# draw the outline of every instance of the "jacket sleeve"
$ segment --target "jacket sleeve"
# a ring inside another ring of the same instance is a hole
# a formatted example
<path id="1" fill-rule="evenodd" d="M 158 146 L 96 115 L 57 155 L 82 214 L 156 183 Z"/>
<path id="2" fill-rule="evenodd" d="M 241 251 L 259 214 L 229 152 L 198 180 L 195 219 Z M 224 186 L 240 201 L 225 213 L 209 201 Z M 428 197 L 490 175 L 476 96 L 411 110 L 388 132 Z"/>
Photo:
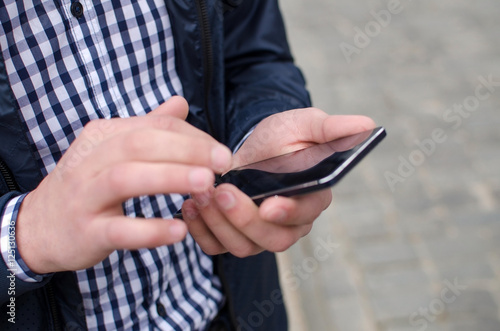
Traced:
<path id="1" fill-rule="evenodd" d="M 276 0 L 248 0 L 242 2 L 240 6 L 225 14 L 224 25 L 224 42 L 225 64 L 227 134 L 226 140 L 231 147 L 238 141 L 254 126 L 265 117 L 281 111 L 310 106 L 310 98 L 305 86 L 305 81 L 299 69 L 294 65 L 288 44 L 283 20 Z"/>

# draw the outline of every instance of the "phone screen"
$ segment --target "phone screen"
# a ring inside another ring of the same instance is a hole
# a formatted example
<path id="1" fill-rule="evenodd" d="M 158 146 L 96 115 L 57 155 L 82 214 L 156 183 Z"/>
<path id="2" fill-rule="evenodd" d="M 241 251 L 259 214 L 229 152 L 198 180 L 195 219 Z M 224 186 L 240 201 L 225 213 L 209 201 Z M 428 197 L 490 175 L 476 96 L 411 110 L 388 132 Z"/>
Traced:
<path id="1" fill-rule="evenodd" d="M 358 162 L 377 144 L 385 137 L 385 129 L 380 127 L 375 129 L 349 136 L 325 143 L 319 144 L 300 150 L 261 161 L 234 169 L 217 178 L 216 186 L 225 183 L 232 183 L 258 203 L 262 202 L 266 197 L 277 195 L 291 196 L 310 192 L 332 186 L 336 182 Z"/>

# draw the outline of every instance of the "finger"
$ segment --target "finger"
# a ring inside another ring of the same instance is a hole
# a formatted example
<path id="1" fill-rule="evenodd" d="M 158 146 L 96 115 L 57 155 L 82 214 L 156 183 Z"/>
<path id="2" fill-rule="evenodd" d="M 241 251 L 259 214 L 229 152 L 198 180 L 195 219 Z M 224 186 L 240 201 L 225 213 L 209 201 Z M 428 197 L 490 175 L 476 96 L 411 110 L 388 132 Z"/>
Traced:
<path id="1" fill-rule="evenodd" d="M 167 115 L 175 117 L 184 121 L 187 117 L 189 112 L 189 106 L 187 102 L 183 97 L 179 96 L 172 96 L 172 97 L 155 109 L 148 114 L 148 116 L 156 116 Z"/>
<path id="2" fill-rule="evenodd" d="M 105 219 L 99 220 L 97 235 L 99 236 L 102 245 L 110 250 L 123 249 L 133 250 L 143 248 L 152 248 L 175 243 L 184 239 L 187 233 L 187 226 L 180 220 L 149 219 L 122 217 L 112 217 Z"/>
<path id="3" fill-rule="evenodd" d="M 202 249 L 206 253 L 210 255 L 222 254 L 228 251 L 213 234 L 203 220 L 198 211 L 193 200 L 190 199 L 185 201 L 182 208 L 184 220 L 188 228 L 189 233 Z"/>
<path id="4" fill-rule="evenodd" d="M 234 156 L 233 163 L 235 167 L 255 162 L 278 155 L 293 152 L 310 146 L 317 143 L 323 143 L 353 134 L 371 129 L 375 126 L 374 122 L 369 118 L 364 116 L 344 115 L 334 115 L 330 116 L 321 110 L 314 108 L 292 110 L 273 115 L 265 119 L 258 125 L 239 150 Z M 262 141 L 268 141 L 269 136 L 273 137 L 273 144 L 262 145 Z"/>
<path id="5" fill-rule="evenodd" d="M 213 172 L 207 168 L 167 163 L 154 163 L 131 162 L 127 163 L 121 163 L 107 169 L 85 183 L 85 193 L 90 197 L 89 208 L 101 208 L 107 206 L 111 206 L 124 201 L 130 198 L 145 195 L 176 193 L 202 192 L 207 190 L 213 186 L 215 178 Z"/>
<path id="6" fill-rule="evenodd" d="M 302 123 L 303 130 L 300 131 L 302 135 L 302 140 L 318 143 L 322 143 L 344 137 L 371 129 L 375 127 L 375 123 L 369 117 L 357 115 L 333 115 L 324 117 L 322 116 L 311 116 L 311 114 L 307 114 L 307 109 L 296 113 L 298 123 Z M 322 111 L 316 110 L 311 110 L 317 113 Z"/>
<path id="7" fill-rule="evenodd" d="M 86 124 L 83 131 L 75 142 L 78 142 L 95 146 L 107 139 L 116 135 L 135 130 L 146 129 L 155 129 L 165 131 L 181 133 L 207 139 L 216 140 L 206 133 L 188 123 L 184 120 L 177 117 L 164 114 L 155 113 L 156 115 L 139 116 L 128 118 L 118 118 L 94 120 Z"/>
<path id="8" fill-rule="evenodd" d="M 359 115 L 328 115 L 324 112 L 316 108 L 308 108 L 304 109 L 299 109 L 292 111 L 292 120 L 295 125 L 297 137 L 298 141 L 321 143 L 340 138 L 374 128 L 375 124 L 371 118 Z"/>
<path id="9" fill-rule="evenodd" d="M 322 127 L 323 137 L 314 137 L 314 132 L 312 132 L 314 138 L 322 138 L 325 140 L 312 140 L 315 142 L 324 142 L 348 136 L 354 134 L 373 129 L 376 125 L 374 121 L 370 118 L 365 116 L 357 115 L 334 115 L 329 117 L 323 122 Z"/>
<path id="10" fill-rule="evenodd" d="M 240 191 L 235 186 L 228 184 L 224 184 L 217 187 L 214 194 L 215 200 L 221 212 L 230 223 L 240 232 L 246 237 L 258 246 L 268 250 L 276 252 L 285 250 L 299 239 L 310 231 L 311 223 L 304 226 L 284 226 L 280 224 L 276 224 L 262 220 L 259 215 L 259 209 L 250 198 Z M 225 241 L 221 241 L 225 246 Z"/>
<path id="11" fill-rule="evenodd" d="M 257 254 L 261 252 L 262 248 L 257 245 L 244 234 L 237 229 L 234 224 L 231 223 L 221 211 L 217 204 L 213 201 L 214 188 L 203 194 L 193 194 L 193 198 L 195 202 L 201 217 L 204 221 L 206 225 L 217 239 L 229 252 L 238 257 L 244 257 Z M 250 219 L 255 218 L 257 214 L 257 208 L 254 204 L 252 207 L 245 210 L 245 214 L 239 215 L 241 218 Z"/>
<path id="12" fill-rule="evenodd" d="M 94 169 L 99 170 L 117 163 L 131 161 L 164 162 L 204 166 L 209 168 L 218 173 L 222 173 L 230 168 L 232 160 L 232 153 L 228 148 L 212 139 L 204 139 L 199 137 L 187 136 L 183 134 L 172 132 L 167 132 L 159 130 L 143 129 L 118 135 L 104 142 L 95 148 L 93 157 L 87 161 L 89 169 Z"/>
<path id="13" fill-rule="evenodd" d="M 86 124 L 80 139 L 95 145 L 108 137 L 125 132 L 145 128 L 150 128 L 188 134 L 215 140 L 210 135 L 195 127 L 185 121 L 189 112 L 187 101 L 183 97 L 177 96 L 173 96 L 169 100 L 162 104 L 152 111 L 146 116 L 139 116 L 128 118 L 101 119 L 92 121 Z"/>
<path id="14" fill-rule="evenodd" d="M 332 200 L 332 194 L 330 189 L 326 189 L 320 191 L 291 198 L 282 197 L 270 198 L 267 199 L 261 204 L 259 212 L 260 217 L 266 221 L 277 224 L 297 226 L 311 224 L 330 204 Z"/>

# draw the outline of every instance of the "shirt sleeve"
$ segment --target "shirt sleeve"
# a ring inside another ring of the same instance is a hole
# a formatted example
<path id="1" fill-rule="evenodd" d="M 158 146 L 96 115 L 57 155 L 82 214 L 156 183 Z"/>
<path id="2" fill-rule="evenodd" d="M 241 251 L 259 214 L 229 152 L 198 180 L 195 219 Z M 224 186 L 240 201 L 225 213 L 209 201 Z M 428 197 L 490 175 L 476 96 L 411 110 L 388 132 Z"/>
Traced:
<path id="1" fill-rule="evenodd" d="M 39 282 L 44 279 L 44 275 L 38 275 L 31 271 L 23 260 L 18 250 L 16 239 L 16 224 L 19 211 L 22 202 L 27 194 L 23 194 L 12 199 L 6 204 L 0 215 L 1 224 L 0 233 L 0 247 L 3 259 L 10 272 L 16 275 L 16 277 L 25 282 Z"/>

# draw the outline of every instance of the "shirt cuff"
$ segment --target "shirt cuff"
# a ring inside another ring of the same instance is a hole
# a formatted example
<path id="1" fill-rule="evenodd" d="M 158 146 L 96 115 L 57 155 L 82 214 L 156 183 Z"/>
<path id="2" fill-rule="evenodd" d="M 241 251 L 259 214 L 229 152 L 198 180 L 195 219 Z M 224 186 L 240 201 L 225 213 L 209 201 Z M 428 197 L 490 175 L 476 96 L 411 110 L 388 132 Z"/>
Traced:
<path id="1" fill-rule="evenodd" d="M 246 140 L 253 132 L 256 129 L 254 128 L 258 125 L 254 125 L 249 131 L 240 141 L 236 146 L 234 149 L 233 154 L 235 154 L 240 148 Z"/>
<path id="2" fill-rule="evenodd" d="M 29 269 L 21 257 L 17 247 L 16 236 L 16 224 L 19 211 L 26 194 L 24 194 L 10 200 L 6 205 L 0 216 L 0 227 L 0 248 L 3 259 L 8 268 L 8 270 L 21 280 L 27 282 L 41 282 L 45 276 L 36 274 Z"/>

